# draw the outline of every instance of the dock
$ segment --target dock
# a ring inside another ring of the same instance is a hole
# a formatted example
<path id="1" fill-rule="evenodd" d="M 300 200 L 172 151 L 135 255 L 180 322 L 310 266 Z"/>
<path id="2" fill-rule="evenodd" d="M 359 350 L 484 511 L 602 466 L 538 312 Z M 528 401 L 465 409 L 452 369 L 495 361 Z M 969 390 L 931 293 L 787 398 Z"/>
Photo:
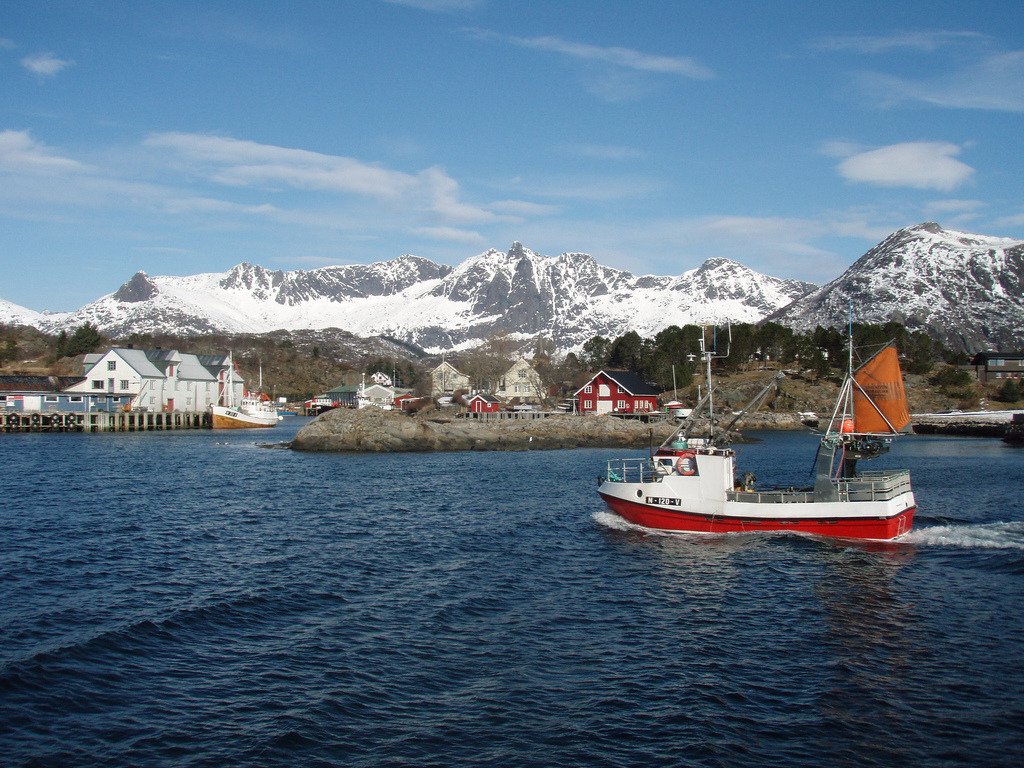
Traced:
<path id="1" fill-rule="evenodd" d="M 109 412 L 68 413 L 54 412 L 13 412 L 0 415 L 0 431 L 7 433 L 45 432 L 133 432 L 208 429 L 212 429 L 212 417 L 210 413 L 180 412 L 113 411 Z"/>

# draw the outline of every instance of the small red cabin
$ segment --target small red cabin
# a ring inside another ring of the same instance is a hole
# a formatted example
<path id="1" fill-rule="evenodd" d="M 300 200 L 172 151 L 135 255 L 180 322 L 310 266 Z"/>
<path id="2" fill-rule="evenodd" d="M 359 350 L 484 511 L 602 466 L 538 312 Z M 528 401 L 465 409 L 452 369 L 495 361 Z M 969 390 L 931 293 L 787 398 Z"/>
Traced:
<path id="1" fill-rule="evenodd" d="M 635 373 L 619 370 L 602 370 L 575 393 L 580 413 L 644 413 L 658 410 L 658 391 L 654 386 L 644 381 Z"/>
<path id="2" fill-rule="evenodd" d="M 470 412 L 475 413 L 494 413 L 500 411 L 501 407 L 501 402 L 491 395 L 478 393 L 475 394 L 466 401 Z"/>

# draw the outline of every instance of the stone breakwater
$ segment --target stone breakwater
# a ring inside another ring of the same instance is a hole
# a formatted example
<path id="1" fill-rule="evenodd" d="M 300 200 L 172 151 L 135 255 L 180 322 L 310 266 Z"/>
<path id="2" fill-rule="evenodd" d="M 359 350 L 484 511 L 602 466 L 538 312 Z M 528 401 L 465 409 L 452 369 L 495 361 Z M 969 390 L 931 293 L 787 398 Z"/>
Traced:
<path id="1" fill-rule="evenodd" d="M 658 444 L 673 432 L 673 427 L 670 423 L 646 424 L 604 416 L 585 417 L 558 415 L 535 419 L 491 421 L 456 418 L 445 415 L 415 416 L 372 409 L 357 410 L 335 409 L 324 414 L 299 430 L 291 444 L 292 449 L 308 451 L 369 452 L 495 450 L 536 450 L 587 447 L 647 447 L 652 439 Z"/>
<path id="2" fill-rule="evenodd" d="M 607 416 L 588 416 L 558 415 L 533 419 L 486 420 L 466 419 L 433 412 L 412 416 L 398 412 L 388 412 L 370 408 L 362 410 L 336 409 L 325 413 L 301 429 L 291 443 L 291 449 L 307 451 L 369 452 L 457 451 L 470 450 L 538 450 L 586 447 L 623 447 L 640 448 L 659 444 L 674 432 L 676 425 L 670 422 L 648 424 Z M 747 423 L 749 429 L 775 429 L 800 428 L 799 420 L 795 415 L 763 414 Z"/>
<path id="3" fill-rule="evenodd" d="M 1024 414 L 1024 410 L 1007 410 L 1005 411 L 952 413 L 946 414 L 914 414 L 913 419 L 913 431 L 918 434 L 982 437 L 1004 437 L 1015 414 Z"/>

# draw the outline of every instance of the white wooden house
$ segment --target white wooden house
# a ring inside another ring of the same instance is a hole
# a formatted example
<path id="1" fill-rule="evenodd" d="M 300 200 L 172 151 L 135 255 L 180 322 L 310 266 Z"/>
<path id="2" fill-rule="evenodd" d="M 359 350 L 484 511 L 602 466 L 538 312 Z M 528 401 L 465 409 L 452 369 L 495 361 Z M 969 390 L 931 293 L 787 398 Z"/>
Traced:
<path id="1" fill-rule="evenodd" d="M 539 374 L 525 358 L 519 358 L 502 376 L 494 393 L 497 397 L 507 400 L 517 399 L 523 402 L 529 402 L 538 403 L 544 399 L 544 390 L 543 383 Z"/>
<path id="2" fill-rule="evenodd" d="M 214 355 L 199 356 L 174 350 L 145 350 L 129 348 L 115 348 L 103 353 L 86 355 L 83 367 L 84 381 L 67 388 L 66 392 L 87 395 L 93 400 L 102 399 L 108 408 L 112 404 L 123 410 L 204 412 L 212 405 L 240 401 L 246 385 L 236 369 L 232 378 L 228 376 L 229 357 Z M 229 378 L 233 380 L 233 393 L 227 391 Z"/>
<path id="3" fill-rule="evenodd" d="M 394 388 L 388 387 L 375 383 L 367 385 L 359 390 L 358 395 L 358 407 L 376 407 L 385 410 L 389 410 L 393 409 L 396 394 Z"/>
<path id="4" fill-rule="evenodd" d="M 453 394 L 456 390 L 469 389 L 469 377 L 459 371 L 450 363 L 445 360 L 431 372 L 431 396 L 435 398 Z"/>

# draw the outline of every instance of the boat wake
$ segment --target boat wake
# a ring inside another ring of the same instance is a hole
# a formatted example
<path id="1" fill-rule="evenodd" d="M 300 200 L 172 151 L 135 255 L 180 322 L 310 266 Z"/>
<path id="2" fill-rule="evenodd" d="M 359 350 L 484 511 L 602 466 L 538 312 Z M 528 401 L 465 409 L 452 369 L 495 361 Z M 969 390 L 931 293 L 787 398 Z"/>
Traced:
<path id="1" fill-rule="evenodd" d="M 998 523 L 970 524 L 936 525 L 914 529 L 899 539 L 899 543 L 905 543 L 930 546 L 1015 550 L 1024 550 L 1024 522 L 996 522 Z"/>
<path id="2" fill-rule="evenodd" d="M 618 515 L 607 511 L 599 511 L 592 514 L 592 519 L 598 524 L 604 527 L 616 530 L 625 531 L 639 531 L 649 533 L 657 534 L 662 532 L 636 525 L 627 521 Z"/>

